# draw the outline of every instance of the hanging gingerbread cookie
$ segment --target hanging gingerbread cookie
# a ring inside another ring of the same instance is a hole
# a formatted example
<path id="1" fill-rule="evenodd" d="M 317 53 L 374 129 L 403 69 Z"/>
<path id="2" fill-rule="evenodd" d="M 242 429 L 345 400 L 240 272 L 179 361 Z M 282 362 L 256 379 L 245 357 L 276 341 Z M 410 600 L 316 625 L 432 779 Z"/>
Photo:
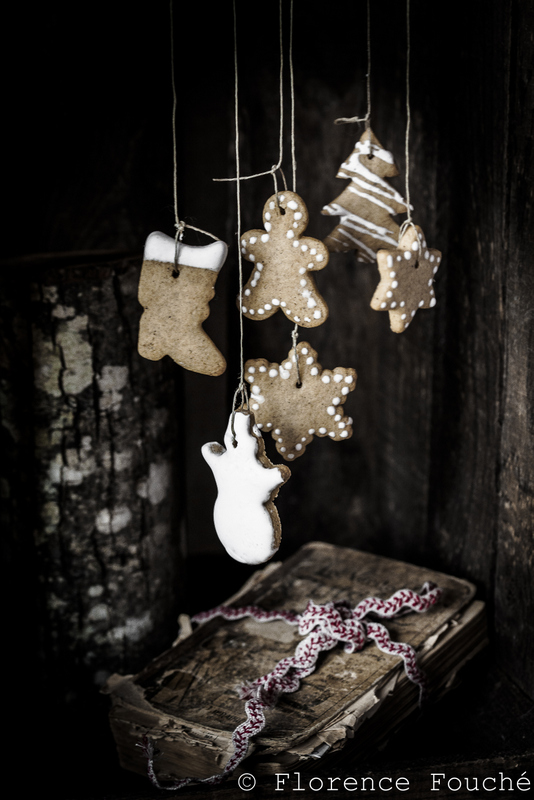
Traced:
<path id="1" fill-rule="evenodd" d="M 333 370 L 323 369 L 317 360 L 317 352 L 306 342 L 301 342 L 289 352 L 287 360 L 281 364 L 270 363 L 264 359 L 251 359 L 246 362 L 245 371 L 251 394 L 250 404 L 255 415 L 257 427 L 272 434 L 278 451 L 286 460 L 293 460 L 302 455 L 315 436 L 323 437 L 327 436 L 336 441 L 347 439 L 352 435 L 352 419 L 344 414 L 343 405 L 348 395 L 355 387 L 357 375 L 353 368 L 337 367 Z"/>
<path id="2" fill-rule="evenodd" d="M 410 324 L 418 309 L 433 307 L 436 303 L 433 282 L 441 260 L 441 251 L 428 248 L 422 229 L 418 226 L 410 225 L 402 236 L 397 248 L 393 250 L 380 250 L 377 254 L 377 263 L 381 278 L 371 302 L 371 307 L 376 310 L 388 311 L 391 330 L 397 333 L 403 332 Z"/>
<path id="3" fill-rule="evenodd" d="M 242 255 L 254 264 L 254 269 L 244 289 L 242 299 L 242 312 L 248 319 L 259 320 L 267 319 L 280 309 L 292 321 L 303 327 L 314 327 L 323 323 L 328 316 L 328 306 L 318 291 L 314 278 L 310 273 L 324 268 L 328 262 L 329 254 L 326 246 L 318 239 L 301 236 L 308 224 L 308 211 L 302 198 L 294 192 L 285 190 L 274 195 L 266 202 L 263 212 L 264 230 L 250 230 L 241 236 Z"/>
<path id="4" fill-rule="evenodd" d="M 230 416 L 224 439 L 225 447 L 216 442 L 205 444 L 202 448 L 202 454 L 213 472 L 217 484 L 218 494 L 214 508 L 214 522 L 217 534 L 228 553 L 236 560 L 248 564 L 259 564 L 270 559 L 279 548 L 281 539 L 281 527 L 278 512 L 273 502 L 280 488 L 289 478 L 291 473 L 288 467 L 283 465 L 273 465 L 265 454 L 263 439 L 254 422 L 254 416 L 250 411 L 240 410 Z"/>
<path id="5" fill-rule="evenodd" d="M 392 153 L 384 149 L 372 131 L 368 128 L 362 135 L 348 159 L 341 166 L 336 177 L 350 179 L 350 183 L 336 199 L 322 209 L 321 213 L 340 217 L 339 223 L 324 241 L 330 252 L 345 252 L 353 249 L 357 251 L 359 261 L 374 262 L 378 249 L 389 246 L 396 247 L 398 239 L 399 225 L 391 218 L 397 214 L 406 212 L 406 201 L 385 179 L 399 175 Z"/>
<path id="6" fill-rule="evenodd" d="M 150 233 L 146 242 L 138 294 L 139 300 L 144 309 L 140 322 L 138 348 L 140 355 L 150 360 L 159 360 L 167 354 L 178 364 L 188 370 L 212 376 L 222 375 L 226 367 L 225 359 L 203 328 L 202 323 L 209 315 L 209 301 L 214 297 L 214 289 L 218 274 L 227 256 L 227 245 L 221 241 L 216 241 L 208 245 L 195 247 L 178 242 L 177 248 L 174 239 L 160 232 Z"/>

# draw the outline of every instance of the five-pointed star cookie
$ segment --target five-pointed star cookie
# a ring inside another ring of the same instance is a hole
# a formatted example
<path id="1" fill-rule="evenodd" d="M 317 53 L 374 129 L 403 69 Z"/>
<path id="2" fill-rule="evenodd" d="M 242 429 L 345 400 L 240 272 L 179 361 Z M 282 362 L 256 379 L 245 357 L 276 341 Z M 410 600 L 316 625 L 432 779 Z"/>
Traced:
<path id="1" fill-rule="evenodd" d="M 272 557 L 279 547 L 281 539 L 281 525 L 274 501 L 279 489 L 292 474 L 286 465 L 273 465 L 264 452 L 264 441 L 254 422 L 254 416 L 250 411 L 240 410 L 230 417 L 224 439 L 226 448 L 216 442 L 207 443 L 202 448 L 202 454 L 212 470 L 217 484 L 218 494 L 214 508 L 214 522 L 217 534 L 230 556 L 243 563 L 254 564 L 262 563 Z"/>
<path id="2" fill-rule="evenodd" d="M 245 258 L 254 263 L 254 269 L 244 288 L 241 311 L 248 319 L 261 320 L 270 317 L 280 308 L 290 320 L 304 327 L 314 327 L 323 323 L 328 316 L 328 307 L 318 290 L 311 272 L 322 269 L 326 266 L 329 256 L 327 247 L 318 239 L 301 236 L 308 224 L 308 211 L 301 197 L 295 193 L 285 190 L 269 198 L 264 207 L 263 216 L 265 230 L 250 230 L 241 236 L 242 252 Z"/>
<path id="3" fill-rule="evenodd" d="M 409 325 L 418 309 L 433 307 L 436 303 L 433 284 L 441 259 L 440 251 L 428 248 L 423 232 L 419 226 L 410 226 L 401 238 L 398 248 L 393 250 L 381 250 L 376 254 L 381 280 L 371 301 L 371 307 L 376 310 L 388 310 L 390 319 L 390 326 L 393 331 L 399 333 L 404 331 Z"/>
<path id="4" fill-rule="evenodd" d="M 343 405 L 349 392 L 355 388 L 356 372 L 351 368 L 337 367 L 333 370 L 323 370 L 317 359 L 317 353 L 308 343 L 302 342 L 297 345 L 298 367 L 294 347 L 290 351 L 286 360 L 282 364 L 270 363 L 264 359 L 253 359 L 246 362 L 245 369 L 251 392 L 250 405 L 255 415 L 257 427 L 272 434 L 278 451 L 286 460 L 292 460 L 302 455 L 314 436 L 328 436 L 336 441 L 349 438 L 352 434 L 352 418 L 343 415 Z"/>

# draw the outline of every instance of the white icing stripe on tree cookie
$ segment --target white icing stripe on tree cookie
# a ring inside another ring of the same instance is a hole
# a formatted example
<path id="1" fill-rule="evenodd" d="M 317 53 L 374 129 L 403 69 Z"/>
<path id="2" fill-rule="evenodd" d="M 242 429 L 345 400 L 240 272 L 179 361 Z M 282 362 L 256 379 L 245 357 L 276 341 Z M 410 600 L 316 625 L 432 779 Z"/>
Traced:
<path id="1" fill-rule="evenodd" d="M 394 164 L 393 154 L 372 141 L 368 138 L 363 137 L 360 141 L 356 143 L 355 149 L 360 153 L 366 155 L 372 154 L 374 156 L 390 164 Z"/>
<path id="2" fill-rule="evenodd" d="M 228 248 L 225 242 L 217 241 L 204 246 L 190 246 L 182 243 L 178 243 L 178 265 L 197 268 L 208 269 L 215 272 L 219 272 L 226 258 Z M 145 242 L 144 259 L 166 263 L 175 263 L 175 239 L 161 232 L 157 231 L 150 234 Z"/>
<path id="3" fill-rule="evenodd" d="M 370 201 L 381 207 L 386 210 L 390 214 L 395 214 L 395 210 L 390 206 L 387 205 L 374 195 L 369 194 L 369 192 L 364 192 L 357 189 L 353 186 L 349 186 L 348 188 L 350 192 Z"/>

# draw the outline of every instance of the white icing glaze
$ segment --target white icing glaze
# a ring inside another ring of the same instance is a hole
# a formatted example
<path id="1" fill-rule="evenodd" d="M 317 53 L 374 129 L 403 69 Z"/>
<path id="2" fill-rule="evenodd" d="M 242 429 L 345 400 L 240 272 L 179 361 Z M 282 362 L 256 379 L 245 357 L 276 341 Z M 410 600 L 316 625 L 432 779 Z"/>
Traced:
<path id="1" fill-rule="evenodd" d="M 178 242 L 178 256 L 177 261 L 180 266 L 186 266 L 211 270 L 218 273 L 226 259 L 228 248 L 225 242 L 216 241 L 205 246 L 192 246 Z M 147 238 L 144 251 L 144 260 L 156 261 L 166 263 L 175 263 L 175 256 L 176 246 L 173 238 L 161 232 L 157 231 L 150 234 Z"/>
<path id="2" fill-rule="evenodd" d="M 371 139 L 364 133 L 338 171 L 337 177 L 348 179 L 350 183 L 337 200 L 324 207 L 322 214 L 339 214 L 341 218 L 335 230 L 329 235 L 327 243 L 330 249 L 346 250 L 355 247 L 359 252 L 360 260 L 375 260 L 378 247 L 382 244 L 397 246 L 398 225 L 392 220 L 392 229 L 384 227 L 384 221 L 405 210 L 407 205 L 401 194 L 385 179 L 397 174 L 392 153 L 384 149 L 375 139 Z M 368 223 L 369 218 L 375 219 L 379 224 L 374 227 Z M 364 237 L 370 237 L 376 241 L 375 245 Z M 384 178 L 375 172 L 385 172 Z M 349 200 L 351 194 L 356 196 L 353 201 Z M 383 164 L 390 165 L 384 171 Z M 374 157 L 372 162 L 368 156 Z"/>
<path id="3" fill-rule="evenodd" d="M 251 414 L 237 411 L 233 423 L 238 446 L 233 447 L 232 420 L 231 416 L 224 438 L 225 448 L 215 442 L 205 444 L 202 448 L 202 454 L 213 472 L 217 485 L 218 493 L 214 508 L 214 522 L 218 537 L 227 551 L 234 559 L 243 563 L 254 564 L 263 563 L 273 556 L 279 545 L 280 524 L 272 500 L 273 496 L 290 475 L 288 467 L 268 466 L 260 460 L 260 441 L 253 431 L 254 418 Z M 267 504 L 271 504 L 271 511 L 267 508 Z"/>

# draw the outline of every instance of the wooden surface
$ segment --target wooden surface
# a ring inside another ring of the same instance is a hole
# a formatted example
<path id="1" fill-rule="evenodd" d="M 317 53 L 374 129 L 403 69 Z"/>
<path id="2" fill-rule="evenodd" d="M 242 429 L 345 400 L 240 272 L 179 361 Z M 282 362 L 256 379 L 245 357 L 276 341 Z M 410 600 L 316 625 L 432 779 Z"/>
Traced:
<path id="1" fill-rule="evenodd" d="M 282 556 L 313 539 L 323 539 L 424 565 L 473 581 L 488 605 L 493 649 L 500 669 L 531 698 L 534 694 L 532 543 L 534 466 L 532 354 L 533 350 L 533 104 L 532 90 L 534 11 L 532 0 L 478 0 L 435 4 L 412 0 L 412 63 L 411 194 L 415 218 L 444 259 L 436 283 L 437 307 L 419 312 L 406 334 L 391 333 L 386 316 L 368 307 L 379 277 L 374 265 L 359 265 L 352 254 L 334 254 L 316 281 L 330 308 L 330 318 L 309 337 L 323 367 L 354 366 L 359 381 L 345 408 L 354 419 L 354 436 L 347 442 L 314 441 L 277 499 L 283 528 Z M 79 251 L 139 252 L 151 230 L 173 231 L 168 9 L 164 3 L 152 9 L 99 10 L 77 5 L 53 15 L 44 7 L 10 9 L 5 101 L 11 123 L 4 129 L 8 194 L 3 262 L 2 460 L 7 586 L 20 615 L 9 615 L 10 641 L 20 639 L 20 670 L 27 676 L 39 655 L 46 658 L 41 674 L 68 674 L 73 660 L 81 666 L 67 692 L 60 681 L 53 695 L 59 705 L 91 718 L 95 688 L 106 675 L 108 644 L 80 643 L 79 623 L 100 600 L 86 598 L 67 616 L 61 615 L 48 568 L 69 587 L 86 587 L 102 549 L 72 559 L 60 543 L 77 539 L 79 521 L 70 487 L 63 497 L 69 511 L 43 544 L 41 533 L 48 523 L 41 483 L 54 452 L 40 453 L 37 432 L 57 416 L 57 397 L 45 408 L 34 380 L 32 323 L 45 332 L 37 369 L 50 367 L 59 318 L 47 318 L 42 303 L 30 308 L 29 266 L 40 265 L 35 284 L 47 285 L 48 254 L 74 252 L 73 263 L 91 264 Z M 160 447 L 174 451 L 176 479 L 163 526 L 176 532 L 171 549 L 187 541 L 188 560 L 173 553 L 159 569 L 179 571 L 185 563 L 191 600 L 209 563 L 218 564 L 204 591 L 224 598 L 234 575 L 240 585 L 247 568 L 226 566 L 210 517 L 216 489 L 199 449 L 224 431 L 238 374 L 237 261 L 234 248 L 219 278 L 206 329 L 228 360 L 228 371 L 218 379 L 174 371 L 160 386 L 175 433 Z M 296 4 L 294 41 L 297 186 L 310 211 L 309 235 L 322 238 L 332 224 L 319 210 L 343 189 L 335 174 L 360 134 L 356 126 L 333 126 L 335 117 L 365 113 L 365 2 L 349 0 L 328 8 L 316 1 Z M 203 7 L 180 6 L 176 19 L 179 36 L 196 42 L 195 58 L 178 46 L 176 67 L 179 78 L 178 177 L 181 216 L 232 243 L 236 227 L 235 186 L 211 179 L 233 174 L 233 53 L 230 3 L 218 3 L 206 18 Z M 263 7 L 261 24 L 249 35 L 256 4 L 238 3 L 239 23 L 241 170 L 247 174 L 269 168 L 277 159 L 278 80 L 276 3 Z M 373 0 L 373 129 L 404 173 L 405 91 L 405 7 L 394 0 Z M 109 285 L 89 273 L 68 303 L 96 322 L 112 367 L 134 363 L 134 302 L 129 308 L 132 342 L 117 332 L 122 312 Z M 263 323 L 245 321 L 245 357 L 278 361 L 289 350 L 291 326 L 278 316 Z M 187 585 L 177 578 L 155 618 L 168 620 L 123 654 L 125 670 L 153 651 L 154 635 L 171 642 L 175 634 L 176 595 Z M 263 178 L 243 184 L 243 230 L 257 227 L 273 181 Z M 109 470 L 102 458 L 86 496 L 111 487 Z M 84 435 L 94 435 L 97 417 L 88 398 L 80 420 Z M 134 408 L 115 435 L 128 438 L 142 424 Z M 121 561 L 114 546 L 98 567 L 102 573 Z M 143 516 L 134 512 L 133 540 L 143 539 Z M 117 592 L 113 600 L 138 609 L 139 600 Z M 117 472 L 112 490 L 122 497 L 128 489 Z M 147 604 L 156 591 L 148 577 L 143 591 Z M 286 133 L 284 167 L 290 179 L 289 139 Z M 102 451 L 115 438 L 102 426 Z M 206 244 L 206 238 L 189 232 L 189 244 Z M 64 277 L 60 295 L 75 292 Z M 148 379 L 144 392 L 160 391 Z M 55 646 L 55 629 L 64 645 Z"/>

